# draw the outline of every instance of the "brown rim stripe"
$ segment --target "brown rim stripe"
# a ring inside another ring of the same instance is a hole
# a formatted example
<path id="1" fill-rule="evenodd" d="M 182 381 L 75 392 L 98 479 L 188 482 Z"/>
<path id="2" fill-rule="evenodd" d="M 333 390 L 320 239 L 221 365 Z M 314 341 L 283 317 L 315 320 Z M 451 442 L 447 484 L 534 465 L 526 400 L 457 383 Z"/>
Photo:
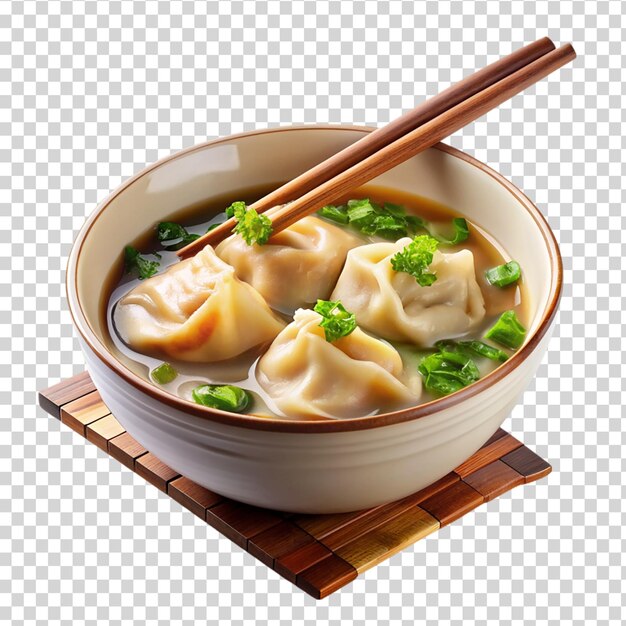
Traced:
<path id="1" fill-rule="evenodd" d="M 512 183 L 483 163 L 453 147 L 440 143 L 433 148 L 465 161 L 489 175 L 521 203 L 536 223 L 544 238 L 552 265 L 552 282 L 547 306 L 536 331 L 514 355 L 492 372 L 472 385 L 451 395 L 415 407 L 371 417 L 342 420 L 305 421 L 259 418 L 216 410 L 189 402 L 161 390 L 140 378 L 112 357 L 90 327 L 77 296 L 73 291 L 77 281 L 78 260 L 86 237 L 99 217 L 111 201 L 136 181 L 161 165 L 212 145 L 217 145 L 257 135 L 282 132 L 327 130 L 357 132 L 372 132 L 373 128 L 353 126 L 316 125 L 312 126 L 290 127 L 252 131 L 210 141 L 185 149 L 155 163 L 124 183 L 97 207 L 88 219 L 78 235 L 70 256 L 67 274 L 67 295 L 74 324 L 87 344 L 101 362 L 131 385 L 163 403 L 196 416 L 227 424 L 255 429 L 283 432 L 336 432 L 369 429 L 414 420 L 455 405 L 483 391 L 513 371 L 537 346 L 547 331 L 556 313 L 562 286 L 562 262 L 555 238 L 546 220 L 535 205 Z"/>
<path id="2" fill-rule="evenodd" d="M 78 412 L 107 413 L 77 431 L 160 489 L 288 580 L 316 598 L 325 597 L 355 579 L 359 574 L 476 507 L 525 482 L 536 480 L 550 471 L 550 465 L 500 428 L 474 456 L 456 470 L 424 489 L 398 501 L 354 513 L 330 515 L 292 515 L 247 505 L 225 498 L 179 475 L 140 445 L 126 432 L 119 433 L 119 425 L 100 400 L 83 396 L 77 402 L 67 394 L 80 393 L 85 388 L 69 380 L 66 394 L 62 386 L 54 397 L 63 399 L 65 413 L 74 406 Z M 52 406 L 53 415 L 58 411 L 59 406 Z M 512 441 L 519 445 L 511 450 Z M 457 472 L 464 469 L 463 479 Z M 504 455 L 496 459 L 497 452 Z"/>

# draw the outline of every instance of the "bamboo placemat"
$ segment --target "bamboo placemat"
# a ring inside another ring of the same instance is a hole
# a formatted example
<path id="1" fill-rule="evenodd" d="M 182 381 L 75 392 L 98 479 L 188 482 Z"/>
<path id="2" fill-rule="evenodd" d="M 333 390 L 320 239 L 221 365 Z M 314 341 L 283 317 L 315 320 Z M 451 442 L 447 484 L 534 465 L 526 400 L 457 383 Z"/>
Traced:
<path id="1" fill-rule="evenodd" d="M 285 578 L 315 598 L 323 598 L 354 580 L 359 574 L 429 534 L 461 517 L 481 504 L 497 497 L 516 486 L 536 480 L 550 473 L 552 466 L 500 428 L 477 453 L 449 474 L 432 485 L 399 501 L 366 510 L 344 514 L 316 515 L 291 514 L 258 508 L 227 499 L 192 482 L 167 466 L 133 439 L 108 410 L 88 375 L 84 372 L 39 393 L 40 404 L 45 410 L 171 497 Z"/>

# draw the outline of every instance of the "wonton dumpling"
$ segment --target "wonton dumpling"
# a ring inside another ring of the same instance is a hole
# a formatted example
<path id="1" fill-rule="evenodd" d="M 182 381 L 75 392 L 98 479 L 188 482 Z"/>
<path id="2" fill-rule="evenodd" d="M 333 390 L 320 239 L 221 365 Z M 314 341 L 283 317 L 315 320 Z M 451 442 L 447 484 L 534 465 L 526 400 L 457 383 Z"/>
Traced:
<path id="1" fill-rule="evenodd" d="M 319 325 L 322 316 L 311 310 L 296 310 L 293 321 L 280 333 L 259 361 L 257 369 L 257 381 L 272 399 L 278 409 L 289 417 L 310 417 L 319 416 L 339 418 L 359 417 L 371 414 L 381 408 L 400 408 L 416 403 L 421 393 L 421 382 L 412 379 L 413 390 L 399 381 L 403 368 L 401 356 L 391 345 L 368 335 L 357 327 L 351 334 L 332 343 L 326 341 L 324 331 Z"/>
<path id="2" fill-rule="evenodd" d="M 285 325 L 271 311 L 261 296 L 249 285 L 237 279 L 233 268 L 218 258 L 211 246 L 207 246 L 196 255 L 174 265 L 163 273 L 145 280 L 119 301 L 114 312 L 115 325 L 122 338 L 131 348 L 146 354 L 164 354 L 175 359 L 196 362 L 210 362 L 231 358 L 259 344 L 271 341 Z"/>
<path id="3" fill-rule="evenodd" d="M 389 340 L 410 341 L 422 346 L 431 346 L 438 340 L 462 335 L 476 326 L 485 316 L 484 300 L 475 276 L 473 253 L 467 249 L 452 253 L 435 252 L 430 268 L 438 278 L 431 286 L 421 287 L 412 276 L 406 273 L 393 271 L 390 258 L 411 242 L 411 238 L 404 238 L 394 243 L 376 243 L 359 247 L 349 252 L 344 269 L 331 296 L 331 300 L 340 300 L 346 309 L 354 313 L 359 324 L 364 328 Z"/>
<path id="4" fill-rule="evenodd" d="M 318 298 L 325 299 L 330 295 L 343 266 L 348 250 L 362 243 L 357 237 L 340 228 L 315 217 L 307 216 L 274 236 L 268 244 L 248 246 L 240 236 L 232 236 L 217 246 L 216 252 L 219 257 L 234 267 L 238 278 L 252 285 L 266 300 L 271 307 L 290 314 L 296 309 L 315 304 Z"/>

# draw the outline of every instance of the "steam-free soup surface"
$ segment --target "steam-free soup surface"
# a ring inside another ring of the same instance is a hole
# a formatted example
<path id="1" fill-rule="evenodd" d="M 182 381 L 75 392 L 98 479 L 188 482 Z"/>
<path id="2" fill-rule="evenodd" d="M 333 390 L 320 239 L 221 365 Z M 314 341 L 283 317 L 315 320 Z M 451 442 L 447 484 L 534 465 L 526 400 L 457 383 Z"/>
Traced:
<path id="1" fill-rule="evenodd" d="M 142 283 L 139 279 L 123 273 L 121 264 L 110 272 L 110 296 L 103 309 L 112 344 L 112 351 L 122 363 L 135 373 L 153 384 L 150 373 L 166 360 L 179 375 L 172 381 L 158 386 L 187 400 L 192 400 L 192 390 L 202 384 L 234 384 L 250 392 L 253 401 L 247 413 L 261 416 L 295 419 L 282 413 L 270 396 L 258 382 L 256 371 L 258 359 L 267 351 L 270 342 L 257 346 L 234 358 L 212 363 L 178 361 L 156 355 L 142 354 L 125 344 L 114 324 L 114 313 L 117 303 L 130 291 Z M 471 235 L 458 245 L 441 247 L 441 251 L 450 252 L 468 250 L 473 254 L 476 278 L 485 302 L 485 318 L 464 339 L 481 339 L 503 311 L 513 310 L 523 324 L 527 326 L 523 280 L 504 288 L 491 285 L 485 278 L 485 271 L 508 261 L 506 254 L 490 236 L 476 225 L 468 222 Z M 368 198 L 381 204 L 385 202 L 403 206 L 409 214 L 415 215 L 435 224 L 447 224 L 460 213 L 421 197 L 385 188 L 367 186 L 336 200 L 337 205 L 351 198 Z M 225 219 L 224 210 L 235 199 L 251 203 L 272 189 L 268 188 L 247 189 L 239 193 L 236 198 L 217 198 L 203 205 L 192 207 L 173 215 L 169 219 L 186 227 L 189 233 L 201 235 L 213 224 L 221 223 Z M 401 355 L 403 370 L 399 379 L 409 387 L 419 381 L 418 363 L 431 349 L 408 342 L 390 341 Z M 178 262 L 179 258 L 174 251 L 165 250 L 155 237 L 155 225 L 150 224 L 143 236 L 132 244 L 144 253 L 155 252 L 161 255 L 159 272 Z M 500 364 L 487 359 L 476 359 L 482 378 Z M 360 245 L 389 240 L 366 236 L 347 226 L 352 237 L 357 237 Z M 287 323 L 291 321 L 293 312 L 275 304 L 273 312 Z M 420 404 L 435 399 L 425 388 L 421 395 Z M 379 406 L 373 413 L 399 408 Z M 512 352 L 503 348 L 508 354 Z"/>

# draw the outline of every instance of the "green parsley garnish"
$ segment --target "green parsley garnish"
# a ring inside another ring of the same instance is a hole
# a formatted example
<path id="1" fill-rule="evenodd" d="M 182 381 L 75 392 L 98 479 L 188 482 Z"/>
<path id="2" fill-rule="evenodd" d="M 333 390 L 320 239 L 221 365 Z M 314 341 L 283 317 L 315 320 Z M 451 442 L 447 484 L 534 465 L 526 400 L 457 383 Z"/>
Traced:
<path id="1" fill-rule="evenodd" d="M 140 280 L 146 279 L 156 274 L 159 269 L 160 265 L 159 261 L 153 261 L 149 260 L 138 252 L 133 246 L 127 245 L 124 250 L 125 273 L 129 273 L 135 270 Z M 161 258 L 157 252 L 152 254 L 159 259 Z"/>
<path id="2" fill-rule="evenodd" d="M 247 208 L 244 202 L 234 202 L 226 211 L 226 216 L 234 216 L 237 221 L 236 225 L 232 232 L 240 234 L 244 241 L 249 245 L 257 244 L 262 245 L 267 242 L 272 233 L 272 227 L 271 220 L 265 215 L 259 215 L 253 208 Z"/>
<path id="3" fill-rule="evenodd" d="M 518 349 L 522 344 L 526 335 L 526 330 L 521 323 L 513 310 L 508 310 L 502 314 L 493 327 L 486 331 L 485 338 L 490 339 L 500 344 L 512 349 Z"/>
<path id="4" fill-rule="evenodd" d="M 425 388 L 438 396 L 444 396 L 457 391 L 480 379 L 480 373 L 475 363 L 470 356 L 462 352 L 450 351 L 441 348 L 439 352 L 423 357 L 418 366 L 418 371 L 422 375 Z"/>
<path id="5" fill-rule="evenodd" d="M 157 226 L 157 238 L 166 250 L 177 250 L 185 246 L 199 238 L 199 234 L 191 234 L 180 224 L 172 222 L 160 222 Z"/>
<path id="6" fill-rule="evenodd" d="M 151 371 L 150 375 L 153 380 L 160 385 L 164 385 L 171 382 L 178 376 L 178 372 L 176 370 L 170 363 L 164 362 Z"/>
<path id="7" fill-rule="evenodd" d="M 347 311 L 339 301 L 318 300 L 313 310 L 322 316 L 322 320 L 319 325 L 324 329 L 326 341 L 331 342 L 335 341 L 340 338 L 350 334 L 356 329 L 356 318 L 354 314 Z"/>
<path id="8" fill-rule="evenodd" d="M 446 236 L 440 233 L 434 225 L 420 217 L 408 214 L 403 206 L 390 203 L 378 204 L 367 198 L 363 199 L 351 199 L 346 204 L 338 205 L 327 205 L 317 212 L 320 216 L 344 225 L 348 224 L 365 234 L 371 236 L 378 236 L 392 241 L 408 235 L 413 235 L 420 231 L 425 231 L 443 245 L 455 245 L 465 240 L 469 235 L 469 228 L 465 218 L 453 218 L 452 223 L 453 232 L 451 236 Z"/>
<path id="9" fill-rule="evenodd" d="M 243 412 L 249 405 L 252 399 L 249 392 L 239 387 L 232 385 L 215 385 L 205 384 L 197 387 L 192 390 L 192 397 L 195 402 L 204 406 L 237 413 Z"/>
<path id="10" fill-rule="evenodd" d="M 491 285 L 495 285 L 499 287 L 505 287 L 519 280 L 521 276 L 521 270 L 520 266 L 516 261 L 512 260 L 504 264 L 497 266 L 486 271 L 485 274 L 487 280 Z"/>
<path id="11" fill-rule="evenodd" d="M 440 350 L 456 352 L 460 351 L 471 356 L 473 354 L 496 361 L 503 362 L 509 358 L 507 354 L 502 350 L 477 340 L 465 340 L 457 342 L 450 340 L 443 340 L 435 343 L 435 346 Z"/>
<path id="12" fill-rule="evenodd" d="M 437 240 L 427 235 L 419 235 L 409 244 L 391 258 L 391 265 L 396 272 L 403 272 L 412 275 L 416 280 L 419 285 L 424 287 L 432 285 L 437 279 L 436 275 L 427 271 L 429 266 L 433 259 L 433 255 L 439 244 Z"/>

